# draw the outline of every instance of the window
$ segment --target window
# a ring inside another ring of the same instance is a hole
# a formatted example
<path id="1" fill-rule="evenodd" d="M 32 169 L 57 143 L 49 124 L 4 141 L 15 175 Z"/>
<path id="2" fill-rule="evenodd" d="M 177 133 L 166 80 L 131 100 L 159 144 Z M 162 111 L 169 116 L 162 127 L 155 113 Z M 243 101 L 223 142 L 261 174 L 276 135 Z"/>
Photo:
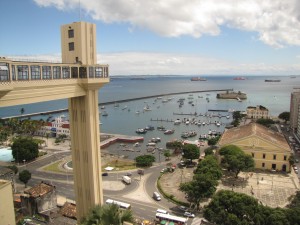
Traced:
<path id="1" fill-rule="evenodd" d="M 95 67 L 95 77 L 97 78 L 102 77 L 102 68 L 100 67 Z"/>
<path id="2" fill-rule="evenodd" d="M 266 157 L 266 154 L 263 154 L 263 159 L 267 158 Z"/>
<path id="3" fill-rule="evenodd" d="M 51 67 L 49 66 L 43 66 L 42 68 L 42 72 L 43 76 L 42 74 L 43 77 L 41 78 L 46 79 L 51 79 Z"/>
<path id="4" fill-rule="evenodd" d="M 276 160 L 276 155 L 273 155 L 273 160 Z"/>
<path id="5" fill-rule="evenodd" d="M 78 67 L 71 67 L 71 77 L 74 78 L 78 78 Z"/>
<path id="6" fill-rule="evenodd" d="M 18 64 L 17 69 L 18 80 L 28 80 L 29 78 L 29 69 L 27 65 L 19 65 Z"/>
<path id="7" fill-rule="evenodd" d="M 53 79 L 60 79 L 61 77 L 61 67 L 59 66 L 54 66 L 53 69 Z"/>
<path id="8" fill-rule="evenodd" d="M 16 80 L 15 67 L 16 66 L 12 65 L 12 79 L 15 80 Z"/>
<path id="9" fill-rule="evenodd" d="M 0 63 L 0 81 L 8 81 L 9 79 L 9 64 L 5 63 Z"/>
<path id="10" fill-rule="evenodd" d="M 287 160 L 287 156 L 285 154 L 284 156 L 284 160 L 286 161 Z"/>
<path id="11" fill-rule="evenodd" d="M 252 153 L 251 154 L 254 159 L 254 155 L 256 154 Z"/>
<path id="12" fill-rule="evenodd" d="M 262 167 L 264 168 L 265 167 L 265 163 L 262 163 Z"/>
<path id="13" fill-rule="evenodd" d="M 87 78 L 87 68 L 85 67 L 80 67 L 79 70 L 79 77 L 82 78 Z"/>
<path id="14" fill-rule="evenodd" d="M 41 79 L 41 77 L 40 66 L 36 65 L 33 65 L 29 68 L 31 68 L 31 79 L 33 80 L 37 80 Z"/>
<path id="15" fill-rule="evenodd" d="M 74 51 L 74 42 L 70 42 L 69 45 L 69 51 Z"/>
<path id="16" fill-rule="evenodd" d="M 62 74 L 64 79 L 69 79 L 70 77 L 70 67 L 64 66 L 66 67 L 62 67 Z"/>
<path id="17" fill-rule="evenodd" d="M 72 29 L 68 30 L 68 36 L 69 38 L 73 38 L 74 36 L 74 31 L 75 30 Z"/>
<path id="18" fill-rule="evenodd" d="M 93 67 L 89 67 L 89 78 L 94 78 L 94 68 Z"/>

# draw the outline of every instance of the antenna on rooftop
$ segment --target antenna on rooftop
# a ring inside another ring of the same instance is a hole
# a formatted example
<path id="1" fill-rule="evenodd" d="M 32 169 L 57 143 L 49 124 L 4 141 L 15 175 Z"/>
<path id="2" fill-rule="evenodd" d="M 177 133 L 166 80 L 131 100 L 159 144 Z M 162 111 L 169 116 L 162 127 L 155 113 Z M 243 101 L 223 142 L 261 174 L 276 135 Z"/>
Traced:
<path id="1" fill-rule="evenodd" d="M 81 0 L 79 0 L 79 21 L 81 21 Z"/>

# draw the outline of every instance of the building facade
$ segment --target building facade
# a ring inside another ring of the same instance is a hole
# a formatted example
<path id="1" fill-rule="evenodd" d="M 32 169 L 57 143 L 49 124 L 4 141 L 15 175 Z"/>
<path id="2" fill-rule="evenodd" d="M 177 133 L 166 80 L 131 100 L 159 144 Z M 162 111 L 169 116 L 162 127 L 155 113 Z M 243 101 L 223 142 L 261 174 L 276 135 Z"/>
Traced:
<path id="1" fill-rule="evenodd" d="M 292 152 L 285 138 L 282 134 L 273 131 L 259 124 L 253 123 L 249 123 L 249 124 L 229 129 L 224 132 L 218 143 L 220 147 L 231 145 L 235 145 L 239 147 L 247 154 L 252 156 L 255 162 L 255 168 L 259 169 L 280 171 L 289 172 L 290 170 L 289 157 L 291 156 Z"/>
<path id="2" fill-rule="evenodd" d="M 269 110 L 263 106 L 262 105 L 258 105 L 256 106 L 248 106 L 246 111 L 247 113 L 247 118 L 252 119 L 261 119 L 259 118 L 268 119 L 269 117 Z"/>
<path id="3" fill-rule="evenodd" d="M 36 133 L 36 135 L 41 136 L 45 137 L 48 133 L 50 137 L 57 137 L 60 135 L 66 135 L 67 138 L 71 137 L 70 136 L 70 126 L 69 122 L 63 114 L 62 116 L 56 117 L 55 117 L 53 121 L 49 122 L 46 123 L 46 125 L 41 127 Z"/>
<path id="4" fill-rule="evenodd" d="M 300 89 L 293 89 L 295 90 L 291 93 L 290 106 L 290 128 L 296 133 L 299 138 L 300 136 Z"/>
<path id="5" fill-rule="evenodd" d="M 15 220 L 15 216 L 13 199 L 13 195 L 11 182 L 6 180 L 0 180 L 0 224 L 11 225 L 12 225 L 16 224 Z"/>

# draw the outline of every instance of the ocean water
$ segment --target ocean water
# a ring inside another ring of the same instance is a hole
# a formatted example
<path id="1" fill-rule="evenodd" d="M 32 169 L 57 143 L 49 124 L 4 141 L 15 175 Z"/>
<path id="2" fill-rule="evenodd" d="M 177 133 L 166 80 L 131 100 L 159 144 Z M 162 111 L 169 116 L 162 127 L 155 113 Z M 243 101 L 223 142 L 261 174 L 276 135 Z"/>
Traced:
<path id="1" fill-rule="evenodd" d="M 139 153 L 123 151 L 123 147 L 116 144 L 109 148 L 110 152 L 125 156 L 133 159 L 137 154 L 144 154 L 148 140 L 155 137 L 159 137 L 163 140 L 157 147 L 165 147 L 165 143 L 170 140 L 180 138 L 182 132 L 195 130 L 198 135 L 190 140 L 194 140 L 198 138 L 200 134 L 207 134 L 209 130 L 223 131 L 226 124 L 230 123 L 232 119 L 213 117 L 209 117 L 186 115 L 173 115 L 176 114 L 204 114 L 211 110 L 239 110 L 244 111 L 249 106 L 263 105 L 269 109 L 271 116 L 277 116 L 284 111 L 289 111 L 290 106 L 290 95 L 294 88 L 300 87 L 300 77 L 290 78 L 289 76 L 279 77 L 248 76 L 246 80 L 233 80 L 233 77 L 216 76 L 210 77 L 206 77 L 208 81 L 190 81 L 190 77 L 180 76 L 158 76 L 152 77 L 148 76 L 145 80 L 133 80 L 128 77 L 113 77 L 110 83 L 104 86 L 99 92 L 99 99 L 100 103 L 122 100 L 126 99 L 179 92 L 194 91 L 203 91 L 223 89 L 232 89 L 246 93 L 248 98 L 241 102 L 234 100 L 221 100 L 216 98 L 217 91 L 209 92 L 163 96 L 162 99 L 150 98 L 139 100 L 120 103 L 118 107 L 114 107 L 114 104 L 107 105 L 100 111 L 106 111 L 108 116 L 100 115 L 100 120 L 102 124 L 100 127 L 101 132 L 118 134 L 137 135 L 135 131 L 139 128 L 144 128 L 148 125 L 156 126 L 163 126 L 168 129 L 175 129 L 174 135 L 166 135 L 156 129 L 143 134 L 145 140 Z M 25 114 L 29 113 L 40 112 L 64 108 L 67 108 L 67 100 L 55 101 L 10 107 L 0 108 L 0 117 L 20 115 L 20 109 L 25 108 Z M 219 127 L 212 124 L 203 126 L 180 124 L 182 125 L 174 125 L 173 122 L 153 121 L 151 120 L 166 120 L 185 119 L 183 118 L 204 121 L 219 121 L 223 124 Z M 183 107 L 179 108 L 179 103 L 177 102 L 179 98 L 186 98 Z M 264 82 L 265 79 L 280 79 L 282 82 Z M 31 119 L 47 119 L 47 116 L 38 116 Z M 158 160 L 163 160 L 163 157 L 156 152 L 155 155 Z M 148 105 L 151 111 L 144 111 L 143 108 Z M 53 117 L 63 114 L 67 115 L 67 113 L 52 114 Z M 188 104 L 188 100 L 193 101 L 194 105 Z M 169 98 L 173 99 L 166 102 L 162 102 Z M 132 148 L 137 150 L 130 145 L 125 148 Z M 224 116 L 229 113 L 221 113 Z M 209 97 L 209 102 L 205 99 Z M 139 115 L 135 111 L 140 111 Z"/>

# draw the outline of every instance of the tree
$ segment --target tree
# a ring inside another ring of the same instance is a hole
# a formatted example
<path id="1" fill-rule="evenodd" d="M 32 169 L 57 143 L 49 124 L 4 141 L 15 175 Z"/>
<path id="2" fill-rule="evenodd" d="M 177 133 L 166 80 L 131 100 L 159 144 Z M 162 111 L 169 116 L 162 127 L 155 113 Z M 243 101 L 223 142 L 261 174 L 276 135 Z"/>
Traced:
<path id="1" fill-rule="evenodd" d="M 205 156 L 212 155 L 214 154 L 213 147 L 209 147 L 204 150 L 205 154 Z"/>
<path id="2" fill-rule="evenodd" d="M 36 158 L 37 157 L 39 152 L 38 148 L 38 144 L 33 141 L 32 139 L 26 138 L 17 138 L 13 143 L 11 147 L 12 149 L 12 154 L 16 162 L 21 162 L 24 160 L 29 161 Z"/>
<path id="3" fill-rule="evenodd" d="M 261 119 L 257 119 L 256 122 L 257 123 L 267 127 L 270 127 L 273 123 L 274 125 L 275 121 L 271 119 L 259 118 Z"/>
<path id="4" fill-rule="evenodd" d="M 200 151 L 198 147 L 196 145 L 192 144 L 187 144 L 185 145 L 184 145 L 182 150 L 183 154 L 183 158 L 192 160 L 194 159 L 198 159 L 200 155 Z"/>
<path id="5" fill-rule="evenodd" d="M 164 153 L 165 158 L 166 156 L 166 160 L 168 160 L 169 159 L 171 155 L 170 150 L 165 150 Z"/>
<path id="6" fill-rule="evenodd" d="M 218 185 L 218 181 L 213 178 L 209 175 L 205 174 L 196 174 L 193 179 L 192 181 L 185 183 L 180 184 L 179 190 L 182 191 L 188 195 L 188 197 L 189 201 L 195 205 L 197 209 L 199 209 L 200 201 L 204 199 L 204 198 L 208 198 L 212 196 L 215 192 L 216 190 L 216 186 Z"/>
<path id="7" fill-rule="evenodd" d="M 239 172 L 243 170 L 244 171 L 248 171 L 253 169 L 254 167 L 254 162 L 253 158 L 249 155 L 245 154 L 238 146 L 233 145 L 229 145 L 220 149 L 220 155 L 223 155 L 222 164 L 229 170 L 227 171 L 231 171 L 235 173 L 235 177 L 238 177 Z"/>
<path id="8" fill-rule="evenodd" d="M 152 163 L 155 162 L 155 157 L 152 155 L 142 155 L 140 156 L 139 156 L 135 158 L 136 164 L 138 166 L 145 167 L 152 166 Z"/>
<path id="9" fill-rule="evenodd" d="M 290 120 L 290 112 L 283 112 L 279 114 L 278 118 L 279 118 L 285 121 L 285 123 Z"/>
<path id="10" fill-rule="evenodd" d="M 205 159 L 200 162 L 197 167 L 195 171 L 193 172 L 196 174 L 204 174 L 208 175 L 217 180 L 221 178 L 222 176 L 222 172 L 221 168 L 218 163 L 217 160 L 214 156 L 210 155 L 208 156 L 206 156 Z"/>
<path id="11" fill-rule="evenodd" d="M 122 223 L 126 221 L 129 222 L 133 222 L 134 220 L 133 215 L 131 210 L 120 210 L 118 205 L 114 204 L 109 204 L 111 205 L 106 205 L 100 206 L 98 205 L 91 209 L 89 213 L 86 217 L 82 219 L 81 225 L 109 225 L 113 224 L 115 225 L 119 225 L 124 224 Z"/>
<path id="12" fill-rule="evenodd" d="M 212 138 L 208 139 L 208 145 L 211 146 L 216 145 L 218 142 L 220 138 L 220 136 L 219 136 Z"/>
<path id="13" fill-rule="evenodd" d="M 20 172 L 19 175 L 19 180 L 25 184 L 25 189 L 28 182 L 31 178 L 31 174 L 28 170 L 24 170 Z"/>

